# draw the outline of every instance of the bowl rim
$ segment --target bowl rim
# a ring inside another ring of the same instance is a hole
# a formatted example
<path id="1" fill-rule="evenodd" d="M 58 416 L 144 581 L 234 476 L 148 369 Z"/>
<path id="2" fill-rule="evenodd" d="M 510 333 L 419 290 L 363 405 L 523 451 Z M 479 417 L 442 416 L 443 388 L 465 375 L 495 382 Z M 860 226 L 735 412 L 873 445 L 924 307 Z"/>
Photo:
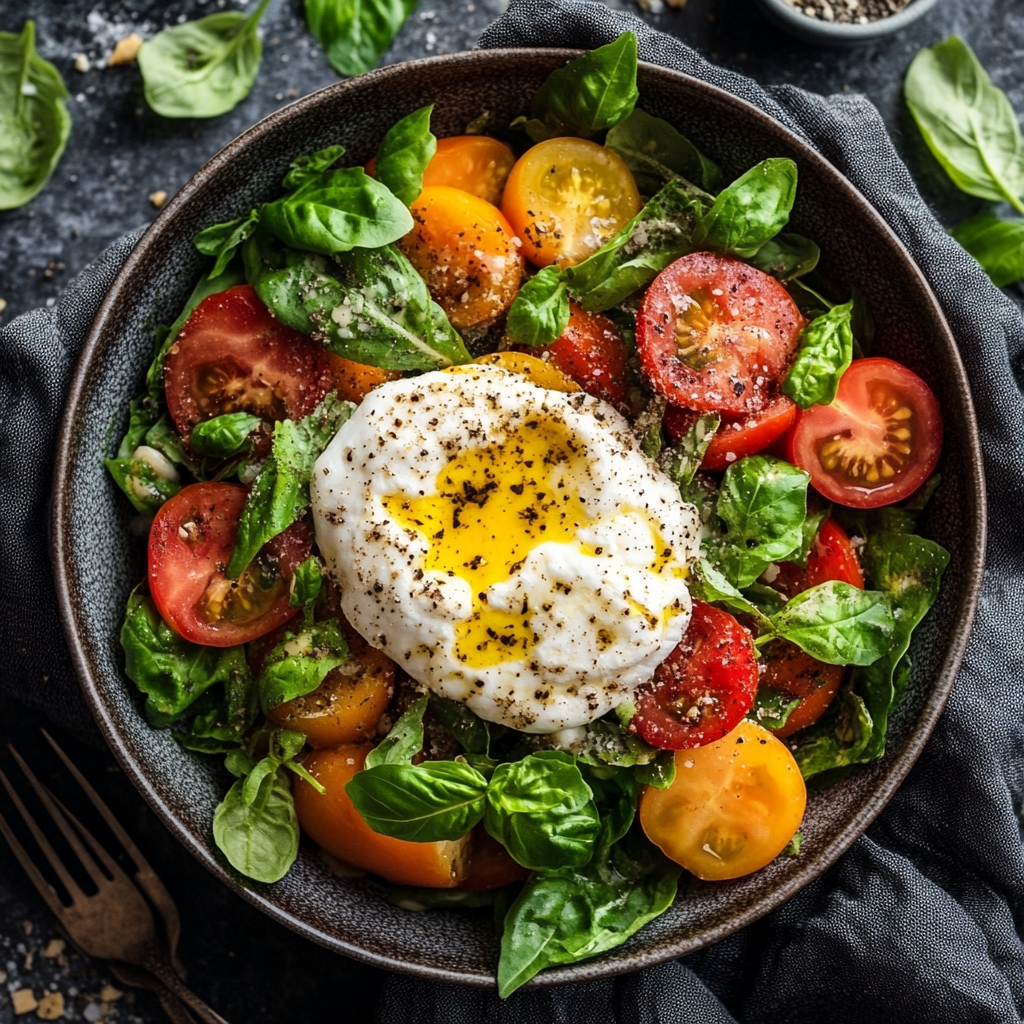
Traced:
<path id="1" fill-rule="evenodd" d="M 757 0 L 762 8 L 782 26 L 803 38 L 812 38 L 823 43 L 868 43 L 896 33 L 912 24 L 927 13 L 939 0 L 913 0 L 898 12 L 865 24 L 828 22 L 798 12 L 787 0 Z"/>
<path id="2" fill-rule="evenodd" d="M 66 533 L 71 507 L 69 479 L 73 467 L 75 420 L 88 395 L 86 381 L 91 364 L 104 350 L 110 318 L 129 279 L 159 250 L 165 234 L 172 231 L 177 212 L 200 186 L 223 169 L 266 130 L 318 106 L 328 96 L 373 82 L 400 81 L 408 69 L 450 66 L 471 71 L 477 65 L 528 56 L 549 59 L 557 64 L 584 53 L 579 49 L 528 47 L 464 51 L 395 64 L 320 89 L 268 115 L 230 142 L 195 173 L 140 237 L 105 295 L 76 365 L 65 404 L 54 467 L 50 523 L 50 545 L 60 617 L 76 673 L 99 729 L 126 774 L 162 822 L 202 865 L 244 899 L 302 936 L 372 966 L 439 981 L 481 988 L 495 988 L 495 978 L 402 960 L 365 949 L 339 937 L 329 935 L 275 903 L 259 888 L 244 886 L 175 816 L 122 739 L 102 697 L 103 682 L 93 670 L 79 627 Z M 880 813 L 912 767 L 932 733 L 954 683 L 965 652 L 979 599 L 984 561 L 987 515 L 980 438 L 968 379 L 956 342 L 934 293 L 905 246 L 865 197 L 823 156 L 806 141 L 758 107 L 708 82 L 660 65 L 639 62 L 643 75 L 685 80 L 691 87 L 709 92 L 781 136 L 800 158 L 812 163 L 837 188 L 846 192 L 862 214 L 883 231 L 931 306 L 936 326 L 944 333 L 952 357 L 953 389 L 962 397 L 971 470 L 964 486 L 977 498 L 967 512 L 966 534 L 975 540 L 963 563 L 968 586 L 958 602 L 962 613 L 949 635 L 949 655 L 934 680 L 906 745 L 895 757 L 869 797 L 832 843 L 805 862 L 799 871 L 727 918 L 652 950 L 640 951 L 626 962 L 597 959 L 542 971 L 527 985 L 542 987 L 620 975 L 668 961 L 718 941 L 774 910 L 835 863 Z"/>

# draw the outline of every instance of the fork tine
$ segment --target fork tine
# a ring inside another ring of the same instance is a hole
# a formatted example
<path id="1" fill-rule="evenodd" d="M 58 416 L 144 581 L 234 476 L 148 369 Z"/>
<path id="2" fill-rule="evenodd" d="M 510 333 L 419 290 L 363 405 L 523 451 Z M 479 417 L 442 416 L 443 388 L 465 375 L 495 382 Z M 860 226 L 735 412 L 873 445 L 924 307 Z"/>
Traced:
<path id="1" fill-rule="evenodd" d="M 12 745 L 8 744 L 9 749 L 23 772 L 61 832 L 96 885 L 101 888 L 108 882 L 108 878 L 100 870 L 98 866 L 64 816 L 51 799 L 47 791 Z"/>
<path id="2" fill-rule="evenodd" d="M 20 798 L 5 774 L 0 769 L 0 780 L 22 818 L 30 830 L 38 845 L 71 897 L 72 901 L 76 902 L 85 898 L 84 894 L 76 882 L 70 875 L 53 848 Z"/>
<path id="3" fill-rule="evenodd" d="M 0 814 L 0 832 L 32 882 L 51 910 L 59 919 L 63 918 L 65 908 L 58 898 L 56 892 L 35 865 L 4 818 Z"/>
<path id="4" fill-rule="evenodd" d="M 176 951 L 181 929 L 180 918 L 172 897 L 147 860 L 103 800 L 69 757 L 46 730 L 42 728 L 43 735 L 68 770 L 91 801 L 114 835 L 136 865 L 138 872 L 134 880 L 150 899 L 163 920 L 169 949 L 178 973 L 184 975 L 184 970 L 177 958 Z"/>
<path id="5" fill-rule="evenodd" d="M 127 879 L 126 874 L 106 850 L 56 796 L 44 784 L 40 784 L 42 789 L 57 808 L 70 822 L 75 829 L 89 846 L 109 873 L 115 878 L 119 876 Z"/>

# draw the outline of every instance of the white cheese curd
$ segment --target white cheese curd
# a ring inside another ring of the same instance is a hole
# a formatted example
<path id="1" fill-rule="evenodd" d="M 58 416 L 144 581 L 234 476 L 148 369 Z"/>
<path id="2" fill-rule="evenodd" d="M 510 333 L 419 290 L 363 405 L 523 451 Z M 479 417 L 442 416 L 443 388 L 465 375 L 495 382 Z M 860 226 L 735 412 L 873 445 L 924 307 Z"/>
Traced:
<path id="1" fill-rule="evenodd" d="M 685 581 L 698 547 L 699 520 L 695 508 L 681 501 L 677 488 L 641 453 L 625 419 L 610 406 L 583 393 L 566 394 L 541 388 L 522 376 L 497 367 L 472 364 L 381 385 L 364 400 L 315 464 L 312 496 L 317 542 L 342 592 L 342 609 L 356 630 L 434 692 L 466 703 L 479 717 L 533 733 L 548 733 L 587 724 L 626 700 L 678 643 L 689 621 L 691 604 Z"/>

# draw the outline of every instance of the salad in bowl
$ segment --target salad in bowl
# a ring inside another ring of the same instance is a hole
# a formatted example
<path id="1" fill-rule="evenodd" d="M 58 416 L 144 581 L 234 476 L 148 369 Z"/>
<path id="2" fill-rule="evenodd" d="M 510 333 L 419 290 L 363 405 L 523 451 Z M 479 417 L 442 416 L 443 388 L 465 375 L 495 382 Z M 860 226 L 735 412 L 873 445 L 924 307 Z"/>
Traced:
<path id="1" fill-rule="evenodd" d="M 157 332 L 155 356 L 109 469 L 147 528 L 146 576 L 129 598 L 121 634 L 127 674 L 145 696 L 146 717 L 197 756 L 220 757 L 235 778 L 212 818 L 220 852 L 245 877 L 274 884 L 291 869 L 303 831 L 340 871 L 359 869 L 389 882 L 391 903 L 409 909 L 491 907 L 500 937 L 499 992 L 506 996 L 546 967 L 573 963 L 617 947 L 681 898 L 681 877 L 725 884 L 798 852 L 808 787 L 834 783 L 884 754 L 888 717 L 906 690 L 911 633 L 935 601 L 949 554 L 915 527 L 938 482 L 943 417 L 929 384 L 902 363 L 872 353 L 872 315 L 858 289 L 843 294 L 818 268 L 817 242 L 786 229 L 798 190 L 796 163 L 769 156 L 732 181 L 676 128 L 638 107 L 636 41 L 630 33 L 555 70 L 512 123 L 484 115 L 457 136 L 434 138 L 429 105 L 391 125 L 369 164 L 352 167 L 338 144 L 293 160 L 276 199 L 198 233 L 194 243 L 212 262 L 175 323 Z"/>

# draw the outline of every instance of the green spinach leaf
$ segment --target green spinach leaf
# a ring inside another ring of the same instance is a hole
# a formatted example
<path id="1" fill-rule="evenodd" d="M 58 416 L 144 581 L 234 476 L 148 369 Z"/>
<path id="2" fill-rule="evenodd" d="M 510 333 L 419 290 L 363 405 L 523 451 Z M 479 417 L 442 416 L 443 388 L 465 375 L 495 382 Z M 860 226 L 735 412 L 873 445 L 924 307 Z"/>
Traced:
<path id="1" fill-rule="evenodd" d="M 419 109 L 401 119 L 389 129 L 377 150 L 375 174 L 378 180 L 383 184 L 405 205 L 410 206 L 417 198 L 423 189 L 423 174 L 436 150 L 436 139 L 429 129 L 433 103 Z"/>
<path id="2" fill-rule="evenodd" d="M 968 194 L 995 201 L 1006 201 L 1024 214 L 1024 144 L 1016 116 L 1005 94 L 994 85 L 970 48 L 955 35 L 944 41 L 921 50 L 910 65 L 904 84 L 905 99 L 928 147 L 957 187 Z"/>
<path id="3" fill-rule="evenodd" d="M 208 276 L 208 280 L 215 280 L 223 274 L 243 241 L 252 235 L 259 222 L 259 212 L 253 208 L 249 215 L 237 218 L 232 221 L 213 225 L 200 231 L 193 240 L 196 249 L 203 254 L 216 257 L 215 264 Z"/>
<path id="4" fill-rule="evenodd" d="M 842 305 L 837 305 L 812 321 L 801 332 L 797 357 L 783 384 L 783 392 L 804 410 L 814 404 L 829 405 L 834 401 L 841 377 L 853 360 L 853 341 L 852 324 L 853 300 Z"/>
<path id="5" fill-rule="evenodd" d="M 766 242 L 749 261 L 752 265 L 786 283 L 813 271 L 820 259 L 820 250 L 816 243 L 798 234 L 782 232 Z"/>
<path id="6" fill-rule="evenodd" d="M 749 260 L 787 224 L 795 197 L 797 181 L 797 165 L 789 158 L 770 158 L 756 165 L 720 192 L 713 205 L 697 224 L 693 237 L 694 248 L 705 248 Z"/>
<path id="7" fill-rule="evenodd" d="M 975 216 L 955 226 L 950 233 L 981 265 L 995 285 L 1005 287 L 1024 278 L 1024 220 L 1008 220 L 1000 218 L 990 211 Z"/>
<path id="8" fill-rule="evenodd" d="M 64 102 L 69 95 L 55 66 L 39 56 L 35 48 L 35 22 L 27 19 L 20 34 L 0 32 L 0 210 L 22 207 L 42 190 L 63 154 L 71 128 L 71 119 Z"/>
<path id="9" fill-rule="evenodd" d="M 257 28 L 270 0 L 262 0 L 249 17 L 238 11 L 218 12 L 200 19 L 165 29 L 143 44 L 137 54 L 147 103 L 159 115 L 170 118 L 215 117 L 232 109 L 250 93 L 261 60 L 262 47 Z"/>
<path id="10" fill-rule="evenodd" d="M 570 310 L 565 277 L 556 266 L 552 265 L 542 269 L 522 285 L 511 304 L 507 319 L 507 333 L 515 343 L 536 346 L 549 345 L 559 338 L 569 322 Z"/>
<path id="11" fill-rule="evenodd" d="M 295 190 L 311 179 L 317 178 L 324 172 L 332 168 L 345 152 L 345 148 L 339 144 L 335 144 L 309 154 L 302 155 L 291 161 L 288 172 L 282 182 L 282 187 L 288 190 Z"/>
<path id="12" fill-rule="evenodd" d="M 305 14 L 312 35 L 324 49 L 331 65 L 341 76 L 355 76 L 373 69 L 415 6 L 415 0 L 305 0 Z"/>
<path id="13" fill-rule="evenodd" d="M 223 414 L 197 424 L 192 430 L 189 437 L 189 444 L 198 454 L 215 458 L 227 458 L 252 448 L 249 436 L 262 422 L 259 417 L 243 412 Z"/>

